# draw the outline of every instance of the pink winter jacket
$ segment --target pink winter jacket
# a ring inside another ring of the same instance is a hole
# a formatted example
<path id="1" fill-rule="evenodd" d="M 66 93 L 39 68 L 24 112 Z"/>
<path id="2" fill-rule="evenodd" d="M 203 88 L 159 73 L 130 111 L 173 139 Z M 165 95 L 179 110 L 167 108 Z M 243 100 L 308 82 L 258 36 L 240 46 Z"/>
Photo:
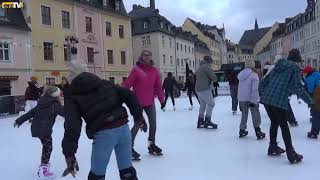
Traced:
<path id="1" fill-rule="evenodd" d="M 123 83 L 123 87 L 127 88 L 129 89 L 133 87 L 133 91 L 134 93 L 137 97 L 142 107 L 145 107 L 154 105 L 154 98 L 157 96 L 161 104 L 162 103 L 164 102 L 164 94 L 162 88 L 159 72 L 158 71 L 155 67 L 147 65 L 140 63 L 138 63 L 131 71 L 129 76 L 127 80 Z"/>

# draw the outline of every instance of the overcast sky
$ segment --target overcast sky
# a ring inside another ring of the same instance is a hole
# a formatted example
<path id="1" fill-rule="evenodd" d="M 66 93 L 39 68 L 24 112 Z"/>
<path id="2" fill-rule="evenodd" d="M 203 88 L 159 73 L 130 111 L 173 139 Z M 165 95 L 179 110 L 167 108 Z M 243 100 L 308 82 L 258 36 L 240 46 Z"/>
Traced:
<path id="1" fill-rule="evenodd" d="M 160 9 L 160 14 L 164 16 L 176 26 L 181 26 L 187 17 L 205 24 L 216 25 L 221 28 L 224 22 L 227 34 L 227 38 L 229 38 L 234 42 L 238 43 L 244 31 L 248 29 L 253 29 L 255 18 L 258 18 L 259 27 L 271 26 L 275 21 L 284 22 L 285 18 L 297 15 L 299 13 L 304 11 L 307 5 L 307 0 L 156 0 L 156 8 Z M 139 4 L 143 6 L 149 6 L 149 0 L 124 0 L 125 5 L 128 12 L 132 10 L 132 4 Z"/>

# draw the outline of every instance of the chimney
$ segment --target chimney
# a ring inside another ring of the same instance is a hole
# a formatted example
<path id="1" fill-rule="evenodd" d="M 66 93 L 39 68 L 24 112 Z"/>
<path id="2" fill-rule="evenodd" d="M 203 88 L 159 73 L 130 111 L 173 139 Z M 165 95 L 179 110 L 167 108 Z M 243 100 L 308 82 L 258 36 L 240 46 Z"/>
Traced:
<path id="1" fill-rule="evenodd" d="M 155 9 L 155 0 L 150 0 L 150 7 L 153 9 Z"/>
<path id="2" fill-rule="evenodd" d="M 259 28 L 257 18 L 255 20 L 255 30 L 258 30 Z"/>
<path id="3" fill-rule="evenodd" d="M 134 4 L 132 8 L 133 10 L 137 10 L 138 9 L 138 5 Z"/>

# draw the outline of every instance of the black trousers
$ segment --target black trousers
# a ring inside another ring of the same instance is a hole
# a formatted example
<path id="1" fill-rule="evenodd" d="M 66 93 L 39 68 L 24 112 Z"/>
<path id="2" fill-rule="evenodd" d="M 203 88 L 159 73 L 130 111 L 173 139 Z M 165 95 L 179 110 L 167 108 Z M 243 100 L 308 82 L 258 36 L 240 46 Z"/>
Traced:
<path id="1" fill-rule="evenodd" d="M 295 117 L 291 106 L 289 102 L 289 107 L 287 111 L 287 119 L 289 123 L 295 123 L 296 122 L 296 118 Z"/>
<path id="2" fill-rule="evenodd" d="M 292 143 L 292 141 L 289 127 L 287 121 L 287 111 L 283 109 L 272 106 L 266 105 L 265 104 L 265 108 L 269 117 L 271 121 L 270 134 L 270 144 L 276 145 L 277 143 L 277 136 L 279 125 L 280 127 L 282 132 L 282 136 L 286 147 L 286 149 L 291 149 L 293 148 Z"/>
<path id="3" fill-rule="evenodd" d="M 189 100 L 191 105 L 193 105 L 192 97 L 193 93 L 197 99 L 199 103 L 200 105 L 200 103 L 197 93 L 196 94 L 195 90 L 188 90 L 187 95 L 188 93 Z"/>
<path id="4" fill-rule="evenodd" d="M 166 105 L 166 103 L 168 99 L 169 95 L 171 97 L 172 103 L 175 107 L 174 93 L 172 89 L 172 92 L 171 90 L 169 91 L 165 91 L 165 100 L 164 104 Z"/>
<path id="5" fill-rule="evenodd" d="M 42 148 L 41 164 L 47 164 L 49 163 L 52 151 L 52 138 L 51 136 L 49 137 L 39 137 L 39 138 L 41 142 L 43 147 Z"/>

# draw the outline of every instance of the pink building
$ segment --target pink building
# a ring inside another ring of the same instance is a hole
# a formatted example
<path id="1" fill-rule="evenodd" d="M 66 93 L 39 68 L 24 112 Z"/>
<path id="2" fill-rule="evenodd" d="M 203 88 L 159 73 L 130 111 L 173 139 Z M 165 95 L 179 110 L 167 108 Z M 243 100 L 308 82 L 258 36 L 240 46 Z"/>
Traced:
<path id="1" fill-rule="evenodd" d="M 29 39 L 30 30 L 24 19 L 22 12 L 18 9 L 12 9 L 8 10 L 6 9 L 0 8 L 0 96 L 9 95 L 24 95 L 31 74 L 30 69 L 31 71 L 31 42 Z"/>
<path id="2" fill-rule="evenodd" d="M 78 57 L 84 61 L 83 63 L 87 64 L 88 69 L 90 72 L 95 74 L 102 78 L 104 77 L 102 72 L 103 66 L 103 50 L 102 37 L 101 16 L 97 9 L 87 4 L 89 3 L 75 2 L 75 25 L 76 35 L 79 39 L 78 50 Z"/>

